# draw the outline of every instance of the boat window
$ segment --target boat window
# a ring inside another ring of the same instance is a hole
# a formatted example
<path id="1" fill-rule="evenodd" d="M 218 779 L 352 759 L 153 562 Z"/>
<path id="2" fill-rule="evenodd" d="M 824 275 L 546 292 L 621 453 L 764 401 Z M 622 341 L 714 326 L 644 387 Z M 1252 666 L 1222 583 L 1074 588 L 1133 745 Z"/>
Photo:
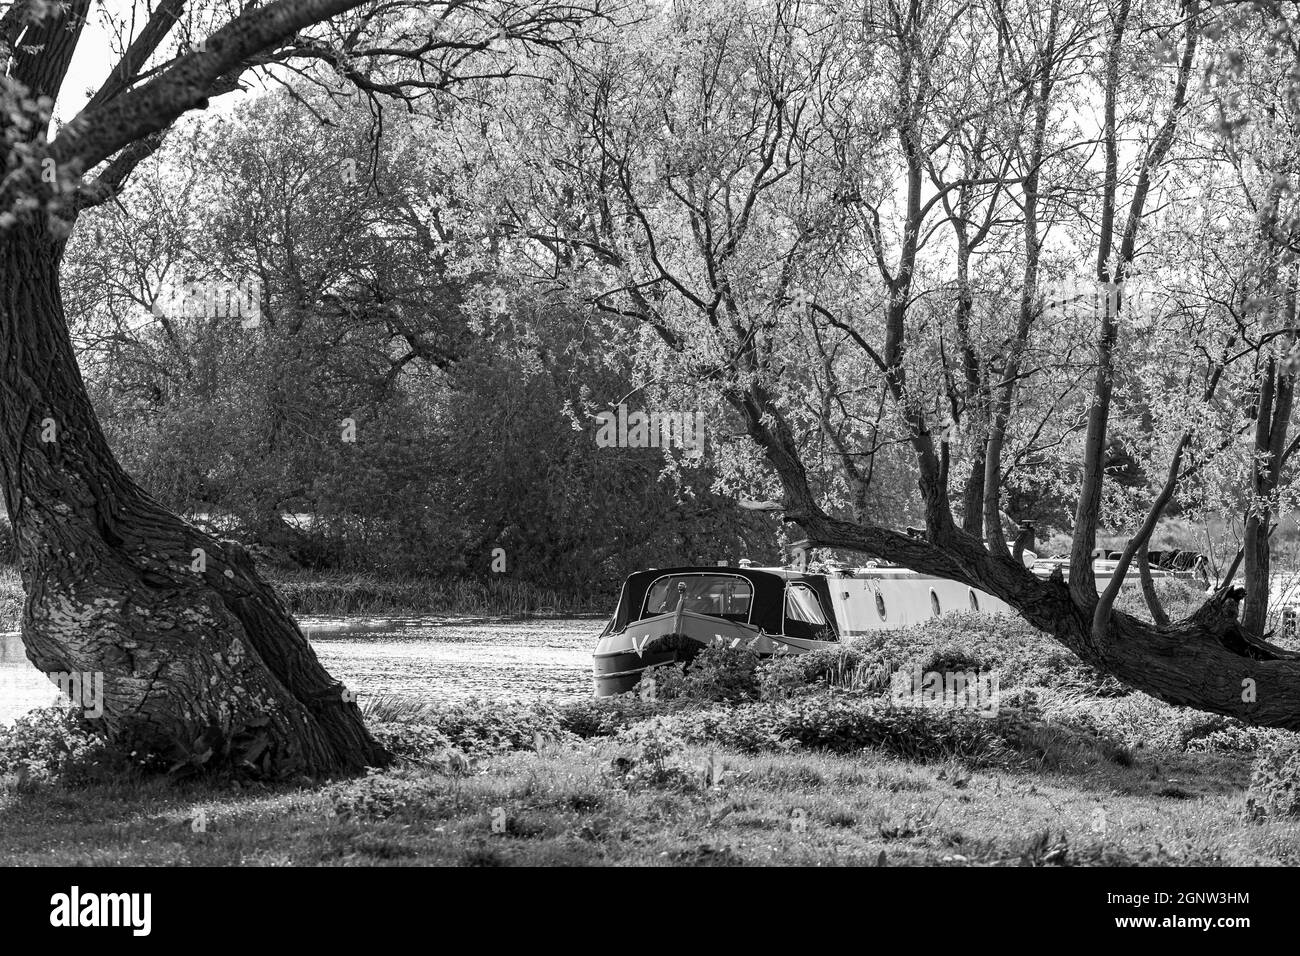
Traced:
<path id="1" fill-rule="evenodd" d="M 875 596 L 875 602 L 878 615 L 882 621 L 886 619 L 886 607 L 883 595 L 878 591 Z"/>
<path id="2" fill-rule="evenodd" d="M 932 616 L 936 617 L 941 615 L 941 607 L 939 598 L 934 589 L 930 589 L 930 600 L 932 612 Z"/>
<path id="3" fill-rule="evenodd" d="M 789 586 L 786 593 L 786 603 L 785 616 L 789 620 L 820 626 L 824 626 L 828 624 L 816 594 L 810 586 L 800 583 L 794 583 Z"/>
<path id="4" fill-rule="evenodd" d="M 734 575 L 693 573 L 666 575 L 656 579 L 648 589 L 641 616 L 646 617 L 676 611 L 679 595 L 685 594 L 684 610 L 745 622 L 749 620 L 754 589 L 747 579 Z M 684 585 L 684 589 L 679 591 L 679 585 Z"/>
<path id="5" fill-rule="evenodd" d="M 969 602 L 971 610 L 978 612 L 980 608 L 978 597 L 974 590 L 972 588 L 969 592 Z"/>

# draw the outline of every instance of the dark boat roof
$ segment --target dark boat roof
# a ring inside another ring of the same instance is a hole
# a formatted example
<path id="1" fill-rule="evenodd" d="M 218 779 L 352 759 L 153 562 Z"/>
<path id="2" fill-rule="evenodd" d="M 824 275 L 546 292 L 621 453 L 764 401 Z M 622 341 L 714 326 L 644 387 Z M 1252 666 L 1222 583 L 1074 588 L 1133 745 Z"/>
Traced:
<path id="1" fill-rule="evenodd" d="M 813 588 L 820 600 L 824 614 L 832 624 L 836 623 L 829 588 L 824 575 L 785 570 L 767 570 L 744 567 L 706 565 L 657 568 L 638 572 L 629 576 L 623 584 L 615 614 L 606 632 L 616 632 L 638 619 L 650 586 L 658 578 L 669 575 L 694 574 L 729 575 L 744 578 L 754 585 L 751 622 L 773 633 L 780 632 L 784 618 L 784 590 L 787 582 L 802 582 Z"/>

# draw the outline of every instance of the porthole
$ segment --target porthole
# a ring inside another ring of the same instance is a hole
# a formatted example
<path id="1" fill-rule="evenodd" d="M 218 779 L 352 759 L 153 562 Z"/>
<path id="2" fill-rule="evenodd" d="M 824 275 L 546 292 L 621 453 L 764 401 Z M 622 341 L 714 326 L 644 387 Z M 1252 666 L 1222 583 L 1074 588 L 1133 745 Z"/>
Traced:
<path id="1" fill-rule="evenodd" d="M 886 619 L 886 608 L 883 596 L 880 592 L 876 592 L 875 599 L 876 609 L 878 613 L 879 617 L 882 621 Z"/>
<path id="2" fill-rule="evenodd" d="M 973 589 L 969 589 L 969 604 L 972 611 L 977 612 L 980 610 L 979 600 L 976 593 Z"/>
<path id="3" fill-rule="evenodd" d="M 941 607 L 939 598 L 934 589 L 930 589 L 930 601 L 933 618 L 941 615 Z"/>

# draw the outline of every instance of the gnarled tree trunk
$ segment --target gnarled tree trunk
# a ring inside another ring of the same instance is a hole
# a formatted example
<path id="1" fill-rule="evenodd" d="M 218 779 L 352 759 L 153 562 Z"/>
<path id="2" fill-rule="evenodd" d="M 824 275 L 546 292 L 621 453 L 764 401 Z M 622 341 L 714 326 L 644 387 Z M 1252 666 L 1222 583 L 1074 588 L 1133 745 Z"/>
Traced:
<path id="1" fill-rule="evenodd" d="M 264 773 L 353 771 L 384 762 L 386 754 L 366 730 L 355 702 L 321 665 L 289 613 L 236 545 L 220 543 L 162 508 L 124 473 L 102 435 L 76 363 L 59 292 L 60 242 L 39 226 L 15 226 L 0 234 L 0 467 L 27 595 L 21 632 L 29 659 L 45 673 L 103 674 L 103 718 L 115 738 L 177 755 L 245 763 Z"/>

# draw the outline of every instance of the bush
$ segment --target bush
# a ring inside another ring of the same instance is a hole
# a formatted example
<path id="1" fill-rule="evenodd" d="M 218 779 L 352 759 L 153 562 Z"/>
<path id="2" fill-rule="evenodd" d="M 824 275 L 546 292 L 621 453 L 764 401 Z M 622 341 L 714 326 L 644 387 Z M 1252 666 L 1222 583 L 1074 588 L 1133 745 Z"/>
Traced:
<path id="1" fill-rule="evenodd" d="M 979 763 L 997 762 L 1012 755 L 1008 746 L 1009 726 L 1000 720 L 983 718 L 971 712 L 933 708 L 891 707 L 884 703 L 846 696 L 803 697 L 787 702 L 762 702 L 730 707 L 712 707 L 666 714 L 653 719 L 690 744 L 725 746 L 749 753 L 803 747 L 847 754 L 870 748 L 901 757 L 920 760 L 962 759 Z"/>
<path id="2" fill-rule="evenodd" d="M 437 765 L 445 761 L 454 749 L 450 740 L 436 726 L 416 721 L 397 721 L 389 722 L 369 721 L 368 726 L 376 740 L 396 759 L 403 762 L 430 765 Z"/>
<path id="3" fill-rule="evenodd" d="M 442 785 L 423 775 L 406 773 L 399 771 L 375 772 L 341 786 L 333 801 L 334 815 L 346 820 L 377 821 L 398 817 L 409 819 L 429 816 L 442 801 Z"/>
<path id="4" fill-rule="evenodd" d="M 888 689 L 893 668 L 876 653 L 865 649 L 859 643 L 834 649 L 819 650 L 800 655 L 769 658 L 761 664 L 758 672 L 759 692 L 762 699 L 777 700 L 827 689 L 837 689 L 855 693 L 878 694 Z"/>
<path id="5" fill-rule="evenodd" d="M 996 673 L 1003 693 L 1026 687 L 1066 688 L 1096 697 L 1122 697 L 1132 692 L 1113 678 L 1089 666 L 1055 640 L 1018 617 L 952 613 L 921 624 L 890 631 L 881 631 L 849 640 L 841 648 L 764 661 L 759 670 L 760 695 L 765 699 L 777 700 L 809 693 L 818 686 L 875 696 L 888 690 L 893 672 L 918 668 L 923 672 L 982 671 Z"/>
<path id="6" fill-rule="evenodd" d="M 103 737 L 100 726 L 89 720 L 76 708 L 54 706 L 34 710 L 19 718 L 8 728 L 0 728 L 0 775 L 16 775 L 19 779 L 40 780 L 57 780 L 67 783 L 79 783 L 108 771 L 119 769 L 126 763 L 125 757 L 109 746 Z"/>
<path id="7" fill-rule="evenodd" d="M 643 785 L 681 789 L 694 789 L 698 784 L 694 771 L 685 763 L 684 754 L 686 743 L 672 720 L 659 715 L 619 731 L 615 742 L 630 751 L 614 761 L 614 767 L 624 785 L 636 786 Z"/>
<path id="8" fill-rule="evenodd" d="M 412 754 L 431 754 L 432 749 L 446 744 L 473 759 L 516 750 L 534 749 L 539 740 L 567 740 L 572 737 L 563 725 L 560 710 L 551 703 L 470 698 L 464 700 L 429 703 L 402 698 L 379 698 L 369 702 L 363 710 L 364 715 L 378 726 L 388 725 L 386 732 L 399 748 L 407 748 Z M 426 732 L 409 729 L 412 724 L 435 732 L 441 737 L 423 736 Z"/>
<path id="9" fill-rule="evenodd" d="M 589 698 L 561 703 L 555 707 L 561 728 L 579 738 L 608 737 L 616 735 L 619 731 L 664 710 L 652 702 L 644 701 L 634 692 L 606 698 Z"/>
<path id="10" fill-rule="evenodd" d="M 1271 743 L 1279 732 L 1262 728 L 1253 728 L 1231 718 L 1167 704 L 1145 694 L 1135 693 L 1116 699 L 1098 699 L 1085 693 L 1058 691 L 1042 695 L 1042 710 L 1047 720 L 1128 746 L 1194 752 L 1253 753 Z"/>
<path id="11" fill-rule="evenodd" d="M 759 694 L 759 677 L 760 657 L 750 650 L 716 644 L 703 647 L 689 664 L 681 663 L 658 667 L 653 670 L 656 697 L 668 700 L 675 699 L 700 702 L 738 701 L 757 698 Z"/>
<path id="12" fill-rule="evenodd" d="M 1254 817 L 1300 817 L 1300 737 L 1288 733 L 1284 738 L 1278 740 L 1262 754 L 1255 764 L 1248 793 L 1247 804 L 1248 810 Z"/>

